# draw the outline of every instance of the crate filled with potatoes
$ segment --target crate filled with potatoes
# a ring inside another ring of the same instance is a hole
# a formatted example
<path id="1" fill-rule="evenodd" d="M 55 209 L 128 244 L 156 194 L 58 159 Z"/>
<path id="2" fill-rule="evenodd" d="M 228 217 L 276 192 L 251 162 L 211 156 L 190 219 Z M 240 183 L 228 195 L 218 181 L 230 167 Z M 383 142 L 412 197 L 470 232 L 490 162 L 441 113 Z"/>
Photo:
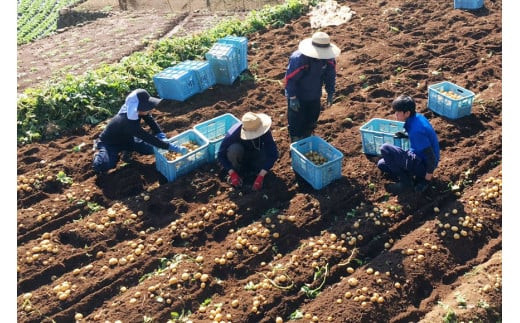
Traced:
<path id="1" fill-rule="evenodd" d="M 294 171 L 302 177 L 315 189 L 319 190 L 326 186 L 335 180 L 341 177 L 341 169 L 343 157 L 343 153 L 321 138 L 317 136 L 311 136 L 292 143 L 290 147 L 291 155 L 291 164 Z"/>
<path id="2" fill-rule="evenodd" d="M 439 83 L 428 86 L 428 108 L 439 115 L 444 116 L 450 119 L 457 119 L 471 114 L 472 105 L 475 95 L 474 93 L 462 87 L 448 81 Z"/>
<path id="3" fill-rule="evenodd" d="M 170 183 L 180 176 L 190 172 L 196 169 L 202 165 L 208 162 L 208 147 L 209 143 L 207 139 L 199 133 L 191 129 L 169 139 L 168 142 L 179 146 L 183 146 L 187 148 L 188 152 L 184 154 L 173 152 L 167 150 L 155 148 L 154 149 L 156 160 L 156 168 Z"/>

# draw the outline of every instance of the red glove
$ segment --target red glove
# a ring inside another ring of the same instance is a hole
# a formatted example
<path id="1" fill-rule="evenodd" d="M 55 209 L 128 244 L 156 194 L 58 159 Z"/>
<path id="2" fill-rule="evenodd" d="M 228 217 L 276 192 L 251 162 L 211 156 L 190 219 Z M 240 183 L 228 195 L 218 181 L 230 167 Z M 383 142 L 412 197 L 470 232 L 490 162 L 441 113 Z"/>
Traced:
<path id="1" fill-rule="evenodd" d="M 238 187 L 242 185 L 242 180 L 238 174 L 237 172 L 233 171 L 230 175 L 230 180 L 231 184 L 235 187 Z"/>
<path id="2" fill-rule="evenodd" d="M 253 185 L 253 190 L 257 191 L 261 189 L 263 184 L 264 176 L 260 175 L 258 175 Z"/>

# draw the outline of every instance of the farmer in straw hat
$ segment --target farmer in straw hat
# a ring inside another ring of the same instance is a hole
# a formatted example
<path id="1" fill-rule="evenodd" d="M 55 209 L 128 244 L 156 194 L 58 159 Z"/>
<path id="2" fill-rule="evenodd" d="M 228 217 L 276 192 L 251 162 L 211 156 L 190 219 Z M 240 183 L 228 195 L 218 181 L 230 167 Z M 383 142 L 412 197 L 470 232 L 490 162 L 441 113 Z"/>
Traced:
<path id="1" fill-rule="evenodd" d="M 270 129 L 272 121 L 268 115 L 261 113 L 246 112 L 243 116 L 240 122 L 231 127 L 228 131 L 220 146 L 218 154 L 218 160 L 229 175 L 228 180 L 234 187 L 240 187 L 243 181 L 238 172 L 244 175 L 244 173 L 253 171 L 257 174 L 253 186 L 253 190 L 257 191 L 261 189 L 263 185 L 264 176 L 272 167 L 279 156 L 278 150 L 271 133 Z"/>
<path id="2" fill-rule="evenodd" d="M 176 145 L 166 142 L 166 136 L 150 113 L 152 109 L 159 105 L 161 99 L 153 97 L 144 89 L 136 89 L 127 96 L 117 115 L 113 117 L 95 142 L 94 146 L 97 150 L 93 162 L 93 169 L 98 174 L 102 174 L 115 167 L 119 159 L 120 152 L 123 152 L 123 160 L 127 161 L 130 157 L 129 154 L 134 151 L 146 155 L 154 154 L 153 146 L 184 154 L 188 151 L 186 147 Z M 144 130 L 140 125 L 141 118 L 150 128 L 152 134 Z"/>
<path id="3" fill-rule="evenodd" d="M 292 53 L 289 59 L 289 64 L 285 76 L 285 94 L 287 98 L 288 106 L 288 125 L 290 137 L 292 142 L 302 139 L 311 135 L 316 125 L 321 109 L 320 101 L 322 94 L 322 86 L 324 85 L 327 92 L 327 105 L 330 106 L 333 101 L 333 95 L 335 91 L 336 69 L 335 71 L 336 63 L 335 59 L 340 53 L 340 49 L 335 45 L 331 43 L 329 35 L 323 32 L 315 32 L 312 37 L 305 39 L 299 43 L 298 50 Z"/>

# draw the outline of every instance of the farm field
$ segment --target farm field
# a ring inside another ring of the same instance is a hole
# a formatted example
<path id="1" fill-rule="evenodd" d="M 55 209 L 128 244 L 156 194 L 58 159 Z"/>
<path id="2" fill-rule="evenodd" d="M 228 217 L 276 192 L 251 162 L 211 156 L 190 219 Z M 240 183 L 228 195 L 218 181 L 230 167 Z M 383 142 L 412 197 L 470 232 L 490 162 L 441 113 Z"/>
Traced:
<path id="1" fill-rule="evenodd" d="M 165 101 L 153 115 L 170 137 L 192 128 L 196 124 L 229 112 L 239 118 L 247 111 L 268 113 L 273 119 L 272 131 L 281 155 L 259 193 L 251 191 L 252 178 L 246 178 L 243 189 L 233 190 L 217 164 L 208 164 L 170 183 L 156 170 L 154 156 L 133 156 L 133 160 L 98 178 L 91 169 L 92 145 L 102 126 L 84 127 L 54 140 L 17 147 L 17 322 L 160 322 L 174 321 L 290 322 L 500 322 L 502 313 L 502 1 L 485 1 L 485 7 L 475 11 L 453 10 L 453 2 L 409 1 L 344 1 L 355 13 L 350 23 L 322 28 L 343 51 L 338 59 L 335 104 L 322 112 L 315 133 L 344 153 L 341 178 L 317 191 L 292 170 L 282 81 L 290 54 L 301 40 L 314 32 L 306 15 L 278 28 L 253 34 L 248 39 L 248 69 L 231 86 L 217 85 L 183 102 Z M 425 194 L 389 195 L 383 185 L 389 182 L 376 167 L 378 158 L 363 155 L 359 128 L 373 118 L 393 119 L 390 104 L 394 97 L 405 92 L 415 97 L 419 112 L 424 114 L 436 129 L 441 147 L 441 160 L 433 184 Z M 471 115 L 455 120 L 446 119 L 427 109 L 428 86 L 447 80 L 476 93 Z M 108 22 L 111 18 L 82 26 L 85 32 L 96 33 L 95 27 Z M 59 48 L 60 38 L 50 37 L 37 44 Z M 147 19 L 136 20 L 144 30 Z"/>

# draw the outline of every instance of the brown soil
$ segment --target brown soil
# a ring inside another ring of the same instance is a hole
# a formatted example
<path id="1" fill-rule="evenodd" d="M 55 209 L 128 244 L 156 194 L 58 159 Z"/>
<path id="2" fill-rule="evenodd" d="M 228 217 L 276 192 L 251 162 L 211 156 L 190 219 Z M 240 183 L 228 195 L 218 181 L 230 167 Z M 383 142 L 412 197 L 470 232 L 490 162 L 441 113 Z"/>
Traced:
<path id="1" fill-rule="evenodd" d="M 176 314 L 196 322 L 210 322 L 221 318 L 235 322 L 270 322 L 301 313 L 308 321 L 357 322 L 406 322 L 445 319 L 450 307 L 464 321 L 496 322 L 501 318 L 501 294 L 502 204 L 501 200 L 502 122 L 502 28 L 502 1 L 486 1 L 486 7 L 476 11 L 454 10 L 452 2 L 386 0 L 348 2 L 356 14 L 348 25 L 323 28 L 343 51 L 338 60 L 337 94 L 334 106 L 323 111 L 315 133 L 343 152 L 342 177 L 317 192 L 292 170 L 286 119 L 286 104 L 281 83 L 289 56 L 301 39 L 313 34 L 307 16 L 283 27 L 249 36 L 248 58 L 249 70 L 231 86 L 218 85 L 181 103 L 167 100 L 154 114 L 169 137 L 228 111 L 238 117 L 250 110 L 269 113 L 273 120 L 273 134 L 281 153 L 261 192 L 252 192 L 249 177 L 243 190 L 232 190 L 217 164 L 208 164 L 170 183 L 155 169 L 154 156 L 138 156 L 104 176 L 96 177 L 91 169 L 93 139 L 99 134 L 99 127 L 80 129 L 66 137 L 18 148 L 18 178 L 21 185 L 25 178 L 31 189 L 18 192 L 18 322 L 72 322 L 75 313 L 82 313 L 86 321 L 165 322 Z M 359 128 L 373 117 L 392 119 L 390 101 L 404 91 L 416 98 L 420 112 L 426 115 L 438 133 L 442 151 L 433 186 L 426 193 L 389 196 L 384 189 L 385 179 L 374 164 L 378 159 L 362 154 Z M 427 110 L 427 86 L 447 79 L 477 94 L 470 116 L 450 121 Z M 68 286 L 70 293 L 65 300 L 58 300 L 56 286 Z M 73 179 L 73 184 L 63 184 L 55 178 L 61 170 Z M 459 311 L 461 296 L 474 311 Z M 468 233 L 454 240 L 452 226 Z M 439 308 L 438 301 L 447 306 L 443 313 Z M 78 153 L 71 149 L 85 143 Z M 119 264 L 109 264 L 111 258 L 119 260 Z"/>

